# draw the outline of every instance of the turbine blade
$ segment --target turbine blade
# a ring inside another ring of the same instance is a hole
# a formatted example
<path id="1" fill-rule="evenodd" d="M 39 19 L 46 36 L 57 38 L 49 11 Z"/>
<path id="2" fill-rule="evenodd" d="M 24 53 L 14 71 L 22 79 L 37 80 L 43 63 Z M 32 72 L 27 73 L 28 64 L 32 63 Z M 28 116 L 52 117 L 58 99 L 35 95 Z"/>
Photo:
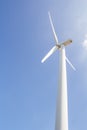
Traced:
<path id="1" fill-rule="evenodd" d="M 71 66 L 74 71 L 76 71 L 75 67 L 74 67 L 67 57 L 66 56 L 66 60 L 70 66 Z"/>
<path id="2" fill-rule="evenodd" d="M 58 48 L 57 46 L 54 46 L 46 55 L 41 61 L 42 63 L 50 57 Z"/>
<path id="3" fill-rule="evenodd" d="M 52 29 L 54 37 L 56 44 L 58 44 L 58 40 L 55 30 L 52 20 L 50 12 L 48 12 L 50 22 Z"/>
<path id="4" fill-rule="evenodd" d="M 66 46 L 71 43 L 72 43 L 72 40 L 70 39 L 62 43 L 62 45 Z"/>

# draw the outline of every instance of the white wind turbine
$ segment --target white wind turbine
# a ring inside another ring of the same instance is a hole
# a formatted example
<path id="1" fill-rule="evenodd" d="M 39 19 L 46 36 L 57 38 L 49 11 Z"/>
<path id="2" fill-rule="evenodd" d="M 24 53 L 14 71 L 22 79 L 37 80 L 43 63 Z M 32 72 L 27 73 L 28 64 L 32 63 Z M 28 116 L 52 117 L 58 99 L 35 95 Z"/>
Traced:
<path id="1" fill-rule="evenodd" d="M 55 130 L 68 130 L 68 103 L 67 88 L 67 81 L 66 66 L 66 60 L 72 68 L 74 71 L 75 69 L 74 67 L 68 59 L 65 54 L 65 46 L 69 45 L 72 41 L 73 40 L 68 40 L 59 44 L 58 40 L 53 24 L 52 19 L 50 13 L 48 13 L 50 21 L 50 22 L 52 29 L 54 37 L 56 43 L 55 45 L 47 54 L 42 60 L 41 62 L 43 63 L 46 60 L 57 50 L 59 50 L 60 54 L 59 55 L 59 79 L 58 86 L 59 84 L 58 89 L 58 95 L 57 102 L 56 115 Z"/>

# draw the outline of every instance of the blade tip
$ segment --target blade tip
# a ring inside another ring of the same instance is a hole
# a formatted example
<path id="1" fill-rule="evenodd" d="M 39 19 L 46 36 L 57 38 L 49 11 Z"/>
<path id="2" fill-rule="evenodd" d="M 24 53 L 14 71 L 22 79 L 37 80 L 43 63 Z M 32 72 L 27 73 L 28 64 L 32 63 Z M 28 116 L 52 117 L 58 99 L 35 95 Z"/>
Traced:
<path id="1" fill-rule="evenodd" d="M 72 68 L 75 72 L 76 70 L 76 69 L 73 65 Z"/>
<path id="2" fill-rule="evenodd" d="M 43 59 L 42 61 L 41 59 L 41 63 L 44 63 Z"/>
<path id="3" fill-rule="evenodd" d="M 74 68 L 74 71 L 76 71 L 76 68 Z"/>
<path id="4" fill-rule="evenodd" d="M 48 11 L 48 16 L 50 13 L 50 11 Z"/>
<path id="5" fill-rule="evenodd" d="M 50 11 L 48 11 L 48 15 L 50 19 L 51 16 Z"/>

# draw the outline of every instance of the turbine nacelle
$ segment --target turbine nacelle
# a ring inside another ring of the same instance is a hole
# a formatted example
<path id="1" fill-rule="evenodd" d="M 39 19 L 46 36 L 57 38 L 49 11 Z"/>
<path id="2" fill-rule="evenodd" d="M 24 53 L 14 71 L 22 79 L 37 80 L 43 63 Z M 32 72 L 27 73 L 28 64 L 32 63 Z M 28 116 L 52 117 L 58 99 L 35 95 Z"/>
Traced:
<path id="1" fill-rule="evenodd" d="M 61 44 L 62 45 L 66 46 L 72 43 L 72 40 L 70 39 L 66 41 Z"/>
<path id="2" fill-rule="evenodd" d="M 57 44 L 55 45 L 59 48 L 57 49 L 61 49 L 62 46 L 66 46 L 72 43 L 72 40 L 70 39 L 66 41 L 59 44 Z"/>

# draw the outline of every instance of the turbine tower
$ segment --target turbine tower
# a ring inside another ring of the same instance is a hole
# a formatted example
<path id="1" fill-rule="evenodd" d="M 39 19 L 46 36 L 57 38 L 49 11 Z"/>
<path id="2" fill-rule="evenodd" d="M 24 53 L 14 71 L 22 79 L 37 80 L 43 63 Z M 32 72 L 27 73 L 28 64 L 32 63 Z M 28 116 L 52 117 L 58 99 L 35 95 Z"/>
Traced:
<path id="1" fill-rule="evenodd" d="M 50 22 L 52 29 L 54 37 L 56 43 L 55 45 L 47 54 L 42 60 L 41 62 L 43 63 L 46 60 L 57 50 L 59 50 L 60 54 L 59 52 L 59 74 L 58 89 L 57 103 L 56 110 L 56 117 L 55 126 L 55 130 L 68 130 L 68 103 L 67 88 L 67 81 L 66 66 L 66 61 L 68 62 L 71 67 L 75 70 L 74 66 L 71 63 L 66 56 L 65 51 L 65 47 L 71 43 L 72 43 L 72 40 L 70 39 L 66 41 L 59 44 L 58 40 L 54 27 L 50 13 L 49 11 L 48 15 L 49 15 Z"/>

